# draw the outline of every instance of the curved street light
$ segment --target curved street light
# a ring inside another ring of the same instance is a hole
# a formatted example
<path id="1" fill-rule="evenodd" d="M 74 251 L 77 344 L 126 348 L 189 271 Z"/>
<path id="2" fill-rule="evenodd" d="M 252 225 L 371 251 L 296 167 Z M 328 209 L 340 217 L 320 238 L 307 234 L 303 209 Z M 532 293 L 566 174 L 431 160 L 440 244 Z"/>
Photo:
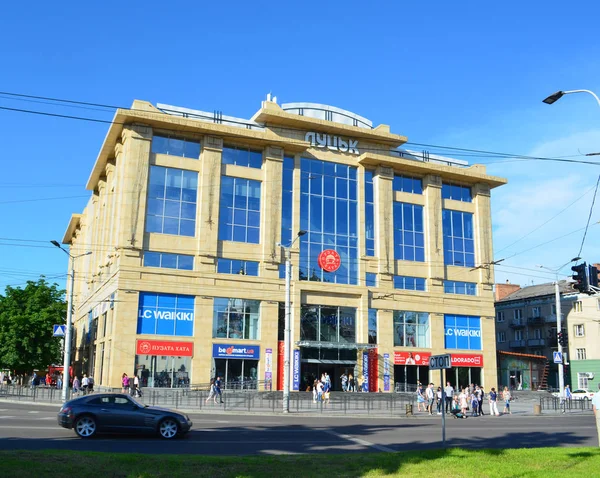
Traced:
<path id="1" fill-rule="evenodd" d="M 578 89 L 580 90 L 558 91 L 547 97 L 542 101 L 547 104 L 552 104 L 559 100 L 563 96 L 567 94 L 580 93 L 587 93 L 593 96 L 597 102 L 600 107 L 600 99 L 593 91 L 582 89 Z"/>

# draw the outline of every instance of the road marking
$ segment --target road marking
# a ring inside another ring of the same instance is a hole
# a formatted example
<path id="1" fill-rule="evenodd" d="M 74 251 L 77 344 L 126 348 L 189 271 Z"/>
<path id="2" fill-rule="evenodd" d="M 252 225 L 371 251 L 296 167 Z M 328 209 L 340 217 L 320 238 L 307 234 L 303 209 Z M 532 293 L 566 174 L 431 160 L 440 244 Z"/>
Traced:
<path id="1" fill-rule="evenodd" d="M 27 413 L 32 414 L 37 414 L 41 412 L 37 411 L 30 411 Z"/>
<path id="2" fill-rule="evenodd" d="M 322 430 L 327 433 L 332 435 L 367 447 L 371 447 L 384 452 L 396 452 L 393 449 L 364 440 L 350 435 L 342 434 L 337 433 L 331 430 Z"/>
<path id="3" fill-rule="evenodd" d="M 61 429 L 61 427 L 55 426 L 50 427 L 44 426 L 24 426 L 18 425 L 18 429 L 30 429 L 49 430 L 53 430 L 57 431 Z M 4 429 L 8 428 L 11 429 L 15 429 L 15 426 L 6 426 L 0 425 L 0 429 Z M 40 439 L 44 438 L 38 437 L 36 438 Z M 63 430 L 67 431 L 66 429 Z"/>
<path id="4" fill-rule="evenodd" d="M 0 416 L 0 419 L 10 419 L 17 418 L 16 416 Z"/>

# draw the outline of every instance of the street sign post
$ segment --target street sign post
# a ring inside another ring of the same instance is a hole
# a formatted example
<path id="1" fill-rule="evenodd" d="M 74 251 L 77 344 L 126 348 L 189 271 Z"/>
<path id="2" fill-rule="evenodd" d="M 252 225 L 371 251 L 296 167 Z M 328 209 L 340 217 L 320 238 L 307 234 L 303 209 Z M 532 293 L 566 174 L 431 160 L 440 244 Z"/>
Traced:
<path id="1" fill-rule="evenodd" d="M 58 337 L 65 337 L 66 333 L 66 326 L 64 325 L 54 325 L 53 328 L 53 336 Z"/>
<path id="2" fill-rule="evenodd" d="M 554 351 L 553 354 L 553 359 L 554 363 L 561 364 L 563 363 L 563 356 L 562 352 Z"/>
<path id="3" fill-rule="evenodd" d="M 443 355 L 439 355 L 431 356 L 429 360 L 429 368 L 432 370 L 440 370 L 440 385 L 442 392 L 442 401 L 441 405 L 442 419 L 442 444 L 445 448 L 446 435 L 445 426 L 445 400 L 446 402 L 445 392 L 443 372 L 444 369 L 451 369 L 451 354 L 445 354 Z"/>

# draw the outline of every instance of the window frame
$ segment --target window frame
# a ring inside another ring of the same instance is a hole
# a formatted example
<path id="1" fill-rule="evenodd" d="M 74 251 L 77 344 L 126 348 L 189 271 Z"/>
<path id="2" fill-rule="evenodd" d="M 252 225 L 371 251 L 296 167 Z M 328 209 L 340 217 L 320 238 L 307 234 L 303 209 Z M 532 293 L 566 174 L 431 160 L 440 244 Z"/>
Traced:
<path id="1" fill-rule="evenodd" d="M 421 312 L 398 310 L 393 310 L 393 341 L 394 347 L 408 347 L 431 348 L 431 314 L 427 312 Z M 419 321 L 426 318 L 425 324 Z M 414 319 L 414 321 L 407 321 L 407 319 Z M 410 344 L 410 337 L 414 338 Z M 424 340 L 425 343 L 421 343 L 420 339 Z M 414 331 L 409 329 L 414 326 Z M 398 332 L 401 328 L 401 333 Z"/>
<path id="2" fill-rule="evenodd" d="M 577 348 L 576 350 L 577 360 L 587 360 L 586 348 Z"/>
<path id="3" fill-rule="evenodd" d="M 249 341 L 259 341 L 261 336 L 261 322 L 262 308 L 260 300 L 254 300 L 238 298 L 213 297 L 213 324 L 212 339 L 225 339 Z M 232 330 L 236 331 L 240 329 L 232 327 L 232 321 L 236 321 L 241 322 L 241 336 L 232 336 Z M 222 314 L 226 315 L 226 330 L 225 335 L 219 334 L 219 327 L 221 324 Z M 242 312 L 235 311 L 234 301 L 241 301 Z M 226 301 L 226 308 L 223 310 L 222 306 Z M 252 331 L 255 331 L 255 336 L 251 336 Z M 257 307 L 254 311 L 250 307 Z M 238 316 L 234 318 L 234 314 Z"/>
<path id="4" fill-rule="evenodd" d="M 574 333 L 575 337 L 585 337 L 585 324 L 574 324 Z"/>

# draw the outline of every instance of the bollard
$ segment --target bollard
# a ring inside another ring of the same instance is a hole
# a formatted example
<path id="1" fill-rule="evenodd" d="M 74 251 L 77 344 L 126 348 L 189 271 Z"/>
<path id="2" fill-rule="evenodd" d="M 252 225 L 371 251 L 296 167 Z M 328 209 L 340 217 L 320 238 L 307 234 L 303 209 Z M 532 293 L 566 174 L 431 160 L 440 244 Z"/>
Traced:
<path id="1" fill-rule="evenodd" d="M 413 416 L 413 405 L 411 404 L 406 404 L 406 416 Z"/>
<path id="2" fill-rule="evenodd" d="M 541 415 L 541 405 L 539 404 L 534 404 L 534 409 L 533 411 L 534 415 Z"/>

